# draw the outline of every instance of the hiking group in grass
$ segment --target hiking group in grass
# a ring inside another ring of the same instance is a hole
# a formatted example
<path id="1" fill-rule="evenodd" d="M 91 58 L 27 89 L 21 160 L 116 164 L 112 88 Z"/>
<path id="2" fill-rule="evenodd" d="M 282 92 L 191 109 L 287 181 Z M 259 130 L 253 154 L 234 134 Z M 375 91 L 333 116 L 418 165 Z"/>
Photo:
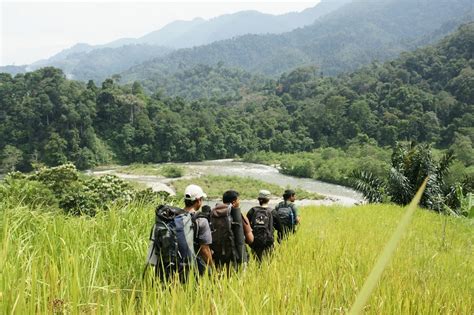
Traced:
<path id="1" fill-rule="evenodd" d="M 192 184 L 185 188 L 184 195 L 185 206 L 183 209 L 167 205 L 160 205 L 156 210 L 155 222 L 150 234 L 150 244 L 147 256 L 147 265 L 155 266 L 155 275 L 164 281 L 177 277 L 184 283 L 192 269 L 195 274 L 203 275 L 214 270 L 236 270 L 245 265 L 249 260 L 250 256 L 247 250 L 247 244 L 256 260 L 261 262 L 264 257 L 271 252 L 274 246 L 274 235 L 276 230 L 278 243 L 282 241 L 290 234 L 296 232 L 296 227 L 300 222 L 299 212 L 294 203 L 296 197 L 294 190 L 285 190 L 282 201 L 273 208 L 269 205 L 271 194 L 268 190 L 261 190 L 257 198 L 259 205 L 252 207 L 245 216 L 241 213 L 239 193 L 233 190 L 224 191 L 222 198 L 222 203 L 218 203 L 212 208 L 204 204 L 204 200 L 207 196 L 200 186 Z"/>

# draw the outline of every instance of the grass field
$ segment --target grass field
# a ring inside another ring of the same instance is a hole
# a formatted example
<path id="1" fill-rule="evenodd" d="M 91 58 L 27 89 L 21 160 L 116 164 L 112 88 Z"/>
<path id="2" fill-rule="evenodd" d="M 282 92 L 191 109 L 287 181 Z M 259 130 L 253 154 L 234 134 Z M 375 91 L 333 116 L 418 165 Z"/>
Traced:
<path id="1" fill-rule="evenodd" d="M 31 212 L 27 209 L 0 203 L 1 254 L 0 267 L 0 314 L 34 314 L 38 313 L 127 314 L 153 313 L 194 314 L 264 314 L 273 313 L 290 314 L 347 313 L 376 259 L 403 214 L 403 208 L 385 205 L 373 205 L 349 208 L 337 207 L 309 207 L 301 209 L 303 222 L 297 234 L 276 249 L 273 256 L 260 266 L 252 261 L 245 271 L 227 278 L 214 275 L 203 279 L 199 282 L 165 287 L 152 282 L 151 271 L 143 282 L 142 272 L 153 215 L 153 205 L 132 205 L 101 214 L 95 218 L 83 217 L 70 217 L 49 213 Z M 417 210 L 408 231 L 365 308 L 367 314 L 474 314 L 474 271 L 473 256 L 474 237 L 472 220 L 440 216 L 424 210 Z M 443 237 L 443 223 L 447 231 Z"/>

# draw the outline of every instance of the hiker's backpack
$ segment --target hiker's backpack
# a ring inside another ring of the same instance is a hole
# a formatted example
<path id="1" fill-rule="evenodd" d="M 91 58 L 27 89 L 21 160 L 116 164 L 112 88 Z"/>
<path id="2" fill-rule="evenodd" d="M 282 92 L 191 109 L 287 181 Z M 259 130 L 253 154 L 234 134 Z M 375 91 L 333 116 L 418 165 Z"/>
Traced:
<path id="1" fill-rule="evenodd" d="M 250 222 L 253 232 L 254 240 L 251 246 L 253 248 L 265 248 L 270 246 L 274 243 L 273 228 L 273 219 L 271 209 L 266 208 L 257 206 L 253 208 L 252 222 Z"/>
<path id="2" fill-rule="evenodd" d="M 180 280 L 185 280 L 187 274 L 191 268 L 195 267 L 196 263 L 196 257 L 194 249 L 194 220 L 191 214 L 179 208 L 166 205 L 160 205 L 155 212 L 155 223 L 150 234 L 150 239 L 151 243 L 148 254 L 147 265 L 151 264 L 155 266 L 155 273 L 163 279 L 168 279 L 171 274 L 178 272 Z"/>
<path id="3" fill-rule="evenodd" d="M 282 225 L 286 230 L 294 230 L 295 223 L 295 214 L 293 208 L 287 202 L 283 202 L 285 203 L 281 205 L 276 207 L 276 211 Z"/>
<path id="4" fill-rule="evenodd" d="M 212 226 L 212 241 L 211 248 L 213 251 L 213 259 L 218 263 L 225 263 L 236 262 L 238 258 L 237 251 L 235 245 L 235 239 L 232 227 L 233 221 L 231 213 L 231 206 L 224 209 L 212 209 L 210 216 L 210 222 Z"/>

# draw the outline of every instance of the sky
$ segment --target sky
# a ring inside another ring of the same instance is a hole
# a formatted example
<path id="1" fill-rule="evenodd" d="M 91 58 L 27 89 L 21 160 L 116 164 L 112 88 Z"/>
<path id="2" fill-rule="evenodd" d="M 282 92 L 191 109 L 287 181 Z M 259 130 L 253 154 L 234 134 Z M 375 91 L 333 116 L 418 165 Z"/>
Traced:
<path id="1" fill-rule="evenodd" d="M 81 1 L 75 0 L 66 2 L 57 0 L 43 1 L 30 0 L 26 1 L 0 0 L 0 65 L 18 65 L 29 64 L 38 60 L 50 57 L 56 53 L 77 43 L 102 44 L 124 37 L 139 37 L 156 30 L 175 20 L 191 20 L 197 17 L 208 19 L 224 14 L 247 10 L 254 10 L 271 14 L 281 14 L 289 12 L 301 11 L 307 8 L 315 6 L 320 0 L 297 0 L 293 2 L 286 0 L 263 0 L 259 1 L 231 0 L 183 0 L 173 1 L 167 0 L 111 1 L 107 0 L 93 1 Z"/>

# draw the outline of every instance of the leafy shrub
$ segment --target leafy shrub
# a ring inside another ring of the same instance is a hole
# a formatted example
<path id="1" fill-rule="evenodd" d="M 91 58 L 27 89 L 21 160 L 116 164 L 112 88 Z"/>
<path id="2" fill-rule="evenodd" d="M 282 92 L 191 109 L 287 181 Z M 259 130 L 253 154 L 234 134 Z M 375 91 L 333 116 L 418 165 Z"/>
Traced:
<path id="1" fill-rule="evenodd" d="M 48 168 L 46 167 L 41 168 L 40 170 L 31 175 L 26 177 L 30 180 L 35 180 L 40 182 L 44 184 L 49 188 L 57 195 L 63 195 L 63 190 L 70 186 L 73 183 L 79 180 L 79 173 L 76 168 L 74 164 L 65 164 L 55 167 Z"/>
<path id="2" fill-rule="evenodd" d="M 300 177 L 312 178 L 314 174 L 314 167 L 315 169 L 313 162 L 310 160 L 299 160 L 293 161 L 287 160 L 281 163 L 281 167 L 282 173 Z"/>
<path id="3" fill-rule="evenodd" d="M 106 210 L 111 202 L 122 202 L 126 203 L 138 197 L 143 198 L 161 198 L 161 196 L 153 196 L 154 192 L 148 192 L 140 194 L 127 182 L 122 180 L 114 175 L 107 175 L 99 177 L 82 177 L 73 164 L 66 164 L 50 168 L 42 168 L 33 174 L 29 175 L 16 172 L 9 174 L 6 179 L 4 184 L 0 186 L 0 197 L 5 198 L 9 198 L 30 206 L 43 205 L 43 206 L 60 208 L 69 214 L 77 215 L 84 214 L 94 216 L 98 210 Z"/>
<path id="4" fill-rule="evenodd" d="M 13 204 L 18 204 L 27 205 L 34 209 L 38 209 L 43 207 L 52 208 L 58 208 L 58 201 L 53 192 L 41 182 L 22 178 L 16 174 L 15 175 L 6 177 L 4 183 L 0 184 L 0 200 L 9 202 Z"/>
<path id="5" fill-rule="evenodd" d="M 179 166 L 173 165 L 166 165 L 161 167 L 160 171 L 163 176 L 170 178 L 175 178 L 182 177 L 184 174 L 184 168 Z"/>
<path id="6" fill-rule="evenodd" d="M 104 203 L 120 199 L 124 201 L 130 201 L 133 199 L 134 193 L 132 186 L 127 182 L 121 179 L 114 175 L 105 175 L 100 177 L 92 177 L 84 181 L 85 187 L 94 194 Z"/>
<path id="7" fill-rule="evenodd" d="M 289 175 L 300 177 L 313 178 L 318 180 L 350 186 L 352 184 L 349 180 L 351 173 L 355 170 L 371 173 L 378 176 L 385 174 L 388 169 L 388 163 L 390 159 L 390 150 L 370 144 L 353 144 L 346 149 L 328 148 L 321 148 L 317 149 L 312 152 L 302 152 L 290 154 L 283 154 L 263 152 L 255 152 L 245 155 L 243 160 L 247 162 L 261 163 L 269 165 L 280 165 L 282 173 Z"/>
<path id="8" fill-rule="evenodd" d="M 163 203 L 165 199 L 169 198 L 169 193 L 162 191 L 157 192 L 153 191 L 150 187 L 145 189 L 141 190 L 135 192 L 133 199 L 137 201 L 141 202 L 144 204 L 158 204 Z"/>

